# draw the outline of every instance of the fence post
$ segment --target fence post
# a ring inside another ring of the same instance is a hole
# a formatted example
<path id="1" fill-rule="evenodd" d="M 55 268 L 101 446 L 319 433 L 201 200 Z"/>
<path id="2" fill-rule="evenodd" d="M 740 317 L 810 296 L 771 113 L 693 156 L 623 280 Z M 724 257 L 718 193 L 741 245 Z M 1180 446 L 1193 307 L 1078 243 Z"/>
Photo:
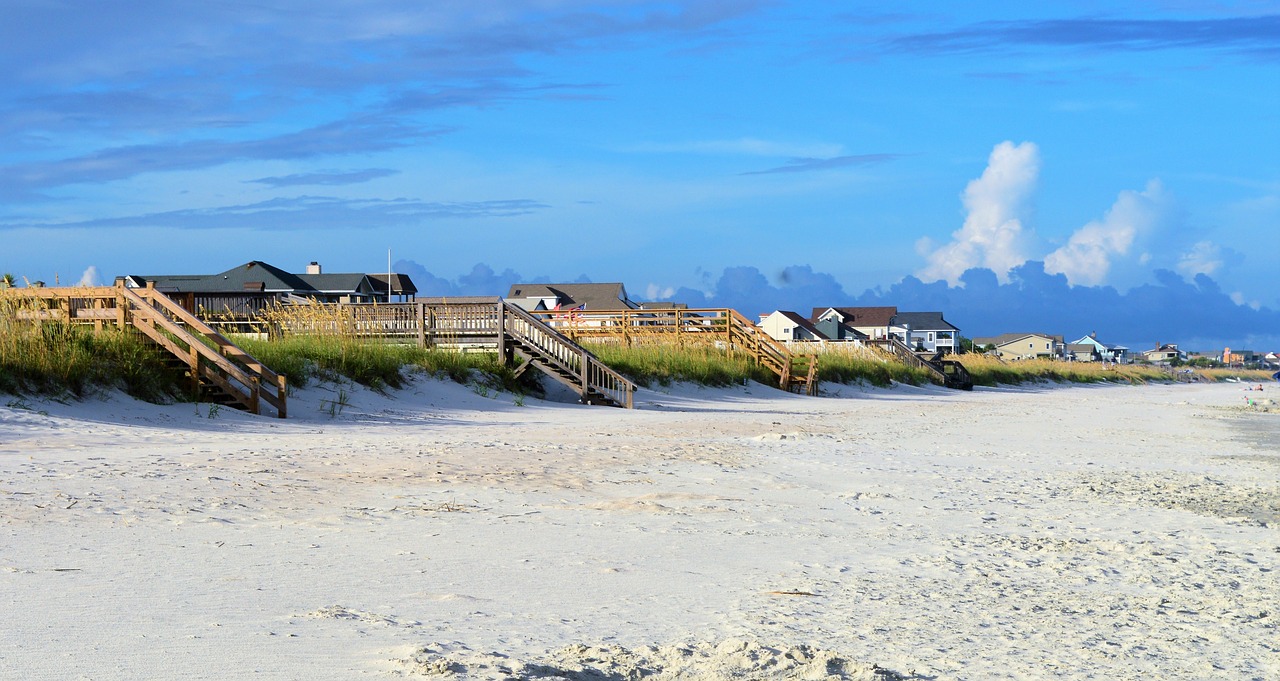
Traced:
<path id="1" fill-rule="evenodd" d="M 582 397 L 585 404 L 589 393 L 589 377 L 588 373 L 589 361 L 588 351 L 583 347 L 580 352 Z"/>
<path id="2" fill-rule="evenodd" d="M 418 341 L 418 345 L 421 349 L 426 347 L 426 310 L 424 301 L 415 303 L 416 315 L 416 322 Z"/>
<path id="3" fill-rule="evenodd" d="M 499 300 L 497 303 L 497 347 L 499 362 L 506 363 L 507 359 L 507 355 L 505 339 L 506 334 L 505 329 L 505 307 L 503 301 Z"/>

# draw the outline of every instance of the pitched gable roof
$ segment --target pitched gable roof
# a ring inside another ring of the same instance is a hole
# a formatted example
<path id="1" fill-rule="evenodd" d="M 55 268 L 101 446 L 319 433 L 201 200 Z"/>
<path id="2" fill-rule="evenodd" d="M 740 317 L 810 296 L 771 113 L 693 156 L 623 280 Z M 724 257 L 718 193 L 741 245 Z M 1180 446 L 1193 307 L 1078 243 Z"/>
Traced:
<path id="1" fill-rule="evenodd" d="M 518 284 L 512 285 L 507 295 L 507 299 L 553 299 L 563 308 L 583 306 L 585 310 L 610 310 L 637 309 L 637 305 L 628 299 L 624 286 L 620 283 L 573 283 L 571 284 Z"/>
<path id="2" fill-rule="evenodd" d="M 811 320 L 816 322 L 829 311 L 834 311 L 840 315 L 844 324 L 861 327 L 878 326 L 888 327 L 897 313 L 897 306 L 880 306 L 878 307 L 829 307 L 813 308 Z"/>
<path id="3" fill-rule="evenodd" d="M 830 340 L 827 336 L 817 328 L 814 324 L 797 313 L 792 311 L 779 310 L 777 313 L 782 315 L 787 319 L 811 334 L 817 339 L 822 340 Z"/>
<path id="4" fill-rule="evenodd" d="M 945 321 L 942 312 L 904 312 L 894 315 L 891 324 L 895 326 L 909 327 L 914 331 L 932 331 L 943 330 L 958 331 L 958 328 Z"/>
<path id="5" fill-rule="evenodd" d="M 1001 346 L 1030 337 L 1040 337 L 1050 339 L 1058 343 L 1063 343 L 1063 337 L 1059 335 L 1046 334 L 1042 333 L 1025 333 L 1008 333 L 993 337 L 978 337 L 972 339 L 975 345 L 982 346 L 988 345 Z"/>

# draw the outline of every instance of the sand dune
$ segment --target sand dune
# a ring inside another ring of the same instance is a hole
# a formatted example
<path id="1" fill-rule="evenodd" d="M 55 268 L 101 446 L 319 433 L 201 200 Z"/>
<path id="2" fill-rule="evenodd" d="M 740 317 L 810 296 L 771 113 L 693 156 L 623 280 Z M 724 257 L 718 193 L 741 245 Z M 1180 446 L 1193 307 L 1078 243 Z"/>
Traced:
<path id="1" fill-rule="evenodd" d="M 865 390 L 841 386 L 839 397 L 807 398 L 765 388 L 644 390 L 632 412 L 473 393 L 463 386 L 426 380 L 389 397 L 346 386 L 350 403 L 330 414 L 337 386 L 312 387 L 297 394 L 286 422 L 194 405 L 145 406 L 120 396 L 74 404 L 0 398 L 0 429 L 0 679 L 299 678 L 739 678 L 1280 679 L 1280 414 L 1248 407 L 1240 385 L 999 389 L 962 393 L 920 388 Z"/>

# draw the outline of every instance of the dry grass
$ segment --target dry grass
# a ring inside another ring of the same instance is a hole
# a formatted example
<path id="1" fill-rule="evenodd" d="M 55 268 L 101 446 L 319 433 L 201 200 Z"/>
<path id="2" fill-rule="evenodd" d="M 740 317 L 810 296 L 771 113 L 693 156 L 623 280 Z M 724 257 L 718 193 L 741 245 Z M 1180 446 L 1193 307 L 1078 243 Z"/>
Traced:
<path id="1" fill-rule="evenodd" d="M 98 331 L 91 325 L 70 324 L 65 310 L 68 300 L 85 299 L 96 293 L 87 289 L 0 289 L 0 392 L 82 396 L 93 388 L 104 386 L 117 387 L 136 397 L 153 400 L 167 400 L 180 394 L 180 377 L 165 366 L 161 352 L 147 341 L 131 331 L 108 324 Z"/>
<path id="2" fill-rule="evenodd" d="M 1042 359 L 1010 361 L 1006 362 L 984 354 L 969 353 L 955 356 L 968 369 L 976 385 L 991 386 L 999 384 L 1016 384 L 1039 381 L 1082 383 L 1100 383 L 1105 382 L 1138 384 L 1195 380 L 1219 381 L 1228 380 L 1261 381 L 1270 380 L 1270 375 L 1263 371 L 1194 368 L 1187 374 L 1188 367 L 1173 369 L 1146 364 L 1107 364 L 1100 362 L 1070 362 Z"/>

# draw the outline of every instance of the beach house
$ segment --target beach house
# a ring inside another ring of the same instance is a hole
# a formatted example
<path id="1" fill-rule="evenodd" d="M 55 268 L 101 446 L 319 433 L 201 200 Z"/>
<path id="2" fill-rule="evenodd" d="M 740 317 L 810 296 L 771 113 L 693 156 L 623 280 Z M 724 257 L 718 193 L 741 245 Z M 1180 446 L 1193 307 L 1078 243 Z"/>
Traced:
<path id="1" fill-rule="evenodd" d="M 1039 358 L 1054 359 L 1062 357 L 1065 350 L 1063 336 L 1040 333 L 1007 333 L 996 336 L 972 338 L 976 348 L 992 348 L 996 355 L 1002 359 L 1011 360 L 1032 359 Z"/>
<path id="2" fill-rule="evenodd" d="M 1130 361 L 1129 348 L 1123 345 L 1107 344 L 1097 340 L 1097 332 L 1093 332 L 1067 345 L 1091 345 L 1099 360 L 1120 363 L 1126 363 Z M 1070 346 L 1067 352 L 1071 352 Z"/>
<path id="3" fill-rule="evenodd" d="M 274 303 L 305 302 L 342 303 L 407 302 L 416 299 L 417 289 L 408 275 L 396 273 L 324 273 L 319 262 L 311 262 L 303 273 L 291 273 L 263 261 L 252 261 L 216 274 L 176 275 L 129 275 L 117 277 L 116 282 L 130 288 L 154 287 L 193 313 L 209 312 L 237 317 L 250 317 Z"/>
<path id="4" fill-rule="evenodd" d="M 799 341 L 824 341 L 828 339 L 812 322 L 794 311 L 778 310 L 766 315 L 761 315 L 759 326 L 768 335 L 773 339 L 786 342 Z"/>

